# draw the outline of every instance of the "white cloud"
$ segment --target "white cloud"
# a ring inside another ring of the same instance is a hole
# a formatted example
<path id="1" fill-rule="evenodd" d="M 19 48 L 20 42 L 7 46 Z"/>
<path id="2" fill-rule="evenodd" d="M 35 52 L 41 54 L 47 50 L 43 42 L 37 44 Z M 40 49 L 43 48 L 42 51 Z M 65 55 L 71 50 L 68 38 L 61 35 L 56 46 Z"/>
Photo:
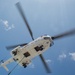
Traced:
<path id="1" fill-rule="evenodd" d="M 9 26 L 9 22 L 6 20 L 2 20 L 1 18 L 0 22 L 2 22 L 5 29 L 7 31 L 12 29 L 15 28 L 14 24 L 10 25 Z"/>
<path id="2" fill-rule="evenodd" d="M 9 27 L 7 19 L 6 21 L 2 21 L 6 27 Z"/>
<path id="3" fill-rule="evenodd" d="M 53 61 L 49 59 L 46 60 L 47 63 L 51 63 Z"/>
<path id="4" fill-rule="evenodd" d="M 31 64 L 30 62 L 29 67 L 34 69 L 35 67 L 35 66 L 32 62 Z M 48 59 L 44 61 L 48 62 L 46 63 L 51 63 L 53 61 L 49 59 Z"/>
<path id="5" fill-rule="evenodd" d="M 61 60 L 65 59 L 67 56 L 65 53 L 61 53 L 63 54 L 59 55 L 58 59 Z"/>
<path id="6" fill-rule="evenodd" d="M 71 53 L 68 54 L 72 57 L 70 58 L 75 61 L 75 52 Z"/>
<path id="7" fill-rule="evenodd" d="M 32 63 L 30 63 L 29 66 L 31 68 L 35 68 L 35 65 Z"/>

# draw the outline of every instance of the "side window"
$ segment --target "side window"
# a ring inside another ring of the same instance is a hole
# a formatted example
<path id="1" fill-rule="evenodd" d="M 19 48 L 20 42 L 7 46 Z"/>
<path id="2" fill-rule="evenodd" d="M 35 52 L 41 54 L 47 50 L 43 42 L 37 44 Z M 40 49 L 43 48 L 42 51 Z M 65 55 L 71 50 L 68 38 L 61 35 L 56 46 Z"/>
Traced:
<path id="1" fill-rule="evenodd" d="M 38 51 L 42 51 L 44 49 L 43 46 L 44 45 L 38 46 L 34 47 L 34 48 L 38 53 Z"/>
<path id="2" fill-rule="evenodd" d="M 30 56 L 30 53 L 29 52 L 25 52 L 24 55 L 26 57 Z"/>

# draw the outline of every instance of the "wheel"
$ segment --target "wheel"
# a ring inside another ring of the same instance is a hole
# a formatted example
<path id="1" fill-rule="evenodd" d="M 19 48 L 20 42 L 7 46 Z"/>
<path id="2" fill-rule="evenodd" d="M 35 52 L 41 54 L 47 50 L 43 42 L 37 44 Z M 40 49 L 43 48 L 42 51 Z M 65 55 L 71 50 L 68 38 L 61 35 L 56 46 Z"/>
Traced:
<path id="1" fill-rule="evenodd" d="M 27 67 L 26 63 L 22 63 L 22 65 L 25 69 Z"/>

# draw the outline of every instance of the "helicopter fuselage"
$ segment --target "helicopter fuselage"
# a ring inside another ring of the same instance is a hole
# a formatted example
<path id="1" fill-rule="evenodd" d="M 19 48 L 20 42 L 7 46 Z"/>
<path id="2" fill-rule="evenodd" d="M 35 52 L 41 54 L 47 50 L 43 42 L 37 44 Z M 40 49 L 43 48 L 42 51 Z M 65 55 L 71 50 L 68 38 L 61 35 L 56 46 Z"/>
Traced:
<path id="1" fill-rule="evenodd" d="M 14 60 L 15 61 L 21 65 L 22 66 L 26 67 L 30 62 L 33 58 L 41 54 L 47 50 L 52 44 L 53 42 L 50 36 L 46 35 L 48 36 L 42 36 L 38 38 L 33 41 L 22 47 L 19 46 L 12 50 L 11 53 L 12 56 Z M 22 60 L 22 58 L 23 58 L 23 59 Z M 21 61 L 21 62 L 20 63 L 20 61 Z"/>
<path id="2" fill-rule="evenodd" d="M 30 64 L 31 60 L 37 56 L 38 56 L 47 50 L 53 43 L 53 41 L 49 35 L 45 35 L 47 36 L 42 36 L 25 45 L 21 47 L 22 46 L 19 46 L 13 49 L 11 52 L 12 57 L 0 65 L 3 66 L 8 72 L 8 68 L 5 66 L 8 64 L 14 61 L 15 61 L 20 65 L 24 67 L 24 68 L 27 67 L 28 64 Z"/>

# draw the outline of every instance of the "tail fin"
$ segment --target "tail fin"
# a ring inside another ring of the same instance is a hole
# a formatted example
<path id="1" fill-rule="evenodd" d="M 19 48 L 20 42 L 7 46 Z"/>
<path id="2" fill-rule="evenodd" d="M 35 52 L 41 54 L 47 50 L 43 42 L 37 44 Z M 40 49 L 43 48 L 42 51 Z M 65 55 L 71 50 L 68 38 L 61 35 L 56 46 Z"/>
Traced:
<path id="1" fill-rule="evenodd" d="M 6 65 L 3 65 L 3 66 L 6 71 L 10 71 L 9 70 Z"/>
<path id="2" fill-rule="evenodd" d="M 6 71 L 10 71 L 9 70 L 5 64 L 4 66 L 3 62 L 1 65 L 0 63 L 0 67 L 3 67 Z"/>
<path id="3" fill-rule="evenodd" d="M 7 65 L 15 60 L 12 59 L 14 58 L 11 58 L 9 59 L 3 63 L 2 62 L 0 66 L 3 67 L 5 67 L 3 68 L 7 71 L 9 71 L 9 70 L 6 65 Z"/>

